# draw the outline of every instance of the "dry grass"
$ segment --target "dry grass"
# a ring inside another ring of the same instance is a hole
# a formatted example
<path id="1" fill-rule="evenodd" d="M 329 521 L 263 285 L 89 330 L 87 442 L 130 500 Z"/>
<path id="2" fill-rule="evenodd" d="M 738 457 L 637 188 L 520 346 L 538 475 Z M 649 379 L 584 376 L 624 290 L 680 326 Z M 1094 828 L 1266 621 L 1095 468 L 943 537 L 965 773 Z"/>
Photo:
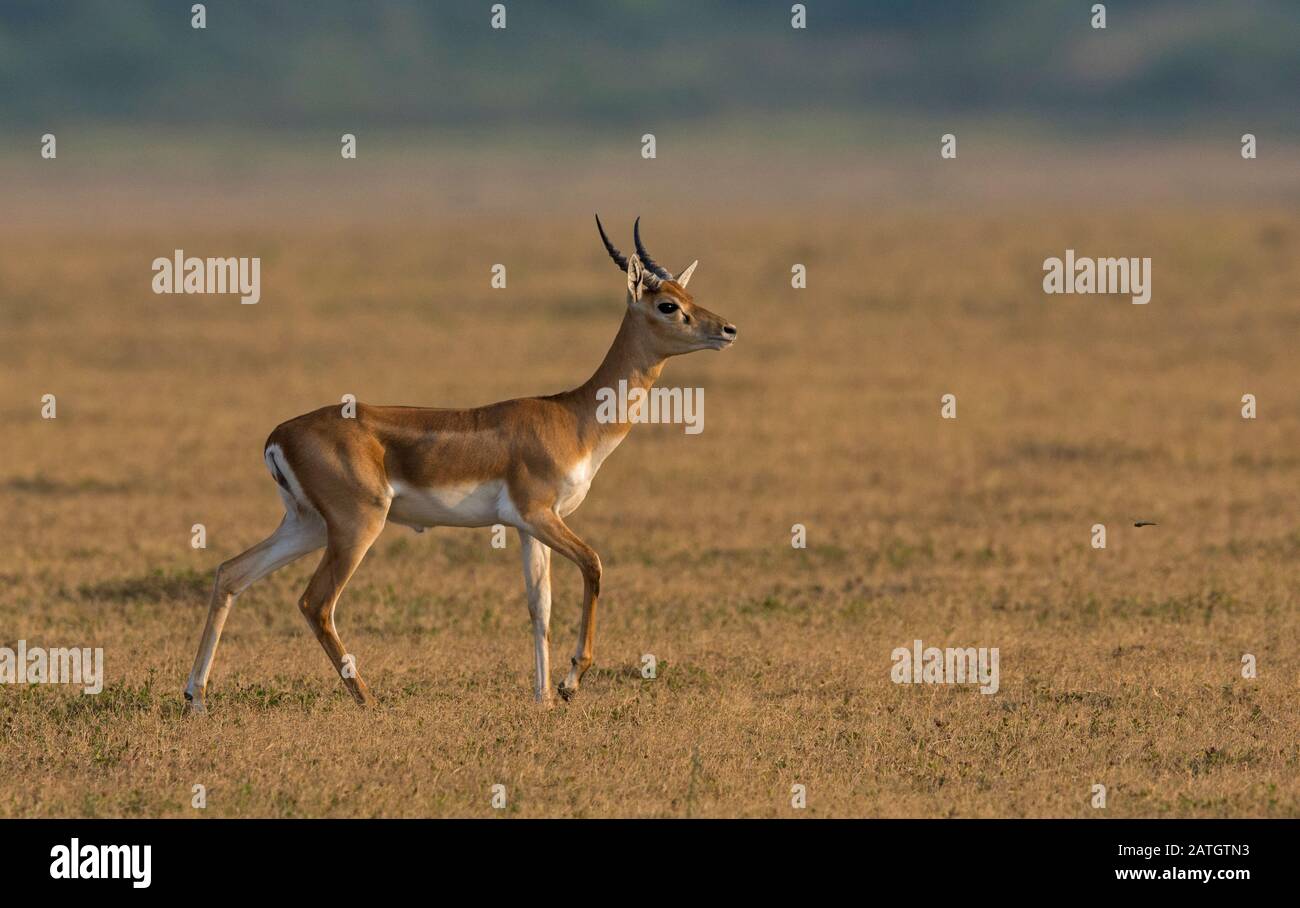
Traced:
<path id="1" fill-rule="evenodd" d="M 489 786 L 506 784 L 511 816 L 790 816 L 790 785 L 806 784 L 810 816 L 1091 816 L 1090 785 L 1107 784 L 1110 816 L 1300 816 L 1297 590 L 1300 586 L 1300 361 L 1297 357 L 1300 228 L 1292 212 L 1199 210 L 786 217 L 771 208 L 651 225 L 652 248 L 669 267 L 702 257 L 692 290 L 742 329 L 736 349 L 671 362 L 667 382 L 706 388 L 706 431 L 641 426 L 606 464 L 572 526 L 601 552 L 607 568 L 595 667 L 575 701 L 544 714 L 530 704 L 531 647 L 515 540 L 494 551 L 488 530 L 385 531 L 342 599 L 338 627 L 383 706 L 369 713 L 354 708 L 293 605 L 315 561 L 309 558 L 256 585 L 236 603 L 217 662 L 207 719 L 182 718 L 179 705 L 216 564 L 267 535 L 279 518 L 278 497 L 261 461 L 262 440 L 277 422 L 350 392 L 369 402 L 464 406 L 570 386 L 593 370 L 620 319 L 621 285 L 584 217 L 503 225 L 492 219 L 358 231 L 252 226 L 235 231 L 35 229 L 7 237 L 0 265 L 0 644 L 104 646 L 109 684 L 98 698 L 47 687 L 0 687 L 0 816 L 191 816 L 191 785 L 205 784 L 212 816 L 490 816 Z M 1139 308 L 1120 298 L 1042 298 L 1040 262 L 1066 248 L 1154 258 L 1154 302 Z M 147 263 L 179 245 L 192 253 L 263 256 L 263 302 L 242 308 L 233 297 L 153 297 Z M 1001 648 L 1001 692 L 890 683 L 890 651 L 913 641 Z M 564 666 L 577 627 L 578 572 L 557 562 L 552 658 Z M 789 290 L 789 263 L 809 265 L 810 290 Z M 509 265 L 509 290 L 488 290 L 488 267 Z M 958 394 L 959 420 L 939 420 L 939 396 Z M 659 678 L 643 681 L 637 670 L 644 652 L 659 657 Z M 1261 418 L 1242 421 L 1239 398 L 1257 394 Z M 43 393 L 58 395 L 58 420 L 38 418 Z M 191 524 L 208 526 L 209 549 L 189 548 Z M 1093 522 L 1110 529 L 1105 552 L 1088 546 Z M 808 526 L 808 550 L 790 548 L 791 524 Z M 1259 679 L 1240 678 L 1245 652 L 1259 657 Z"/>

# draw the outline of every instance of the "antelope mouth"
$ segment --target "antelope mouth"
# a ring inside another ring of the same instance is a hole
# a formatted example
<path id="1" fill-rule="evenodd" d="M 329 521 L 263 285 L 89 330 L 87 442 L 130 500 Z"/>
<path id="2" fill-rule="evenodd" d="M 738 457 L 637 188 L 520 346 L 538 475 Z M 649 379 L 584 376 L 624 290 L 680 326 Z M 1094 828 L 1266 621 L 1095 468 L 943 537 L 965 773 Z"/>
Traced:
<path id="1" fill-rule="evenodd" d="M 708 337 L 708 342 L 711 349 L 717 350 L 721 350 L 733 345 L 736 339 L 735 336 L 717 335 Z"/>

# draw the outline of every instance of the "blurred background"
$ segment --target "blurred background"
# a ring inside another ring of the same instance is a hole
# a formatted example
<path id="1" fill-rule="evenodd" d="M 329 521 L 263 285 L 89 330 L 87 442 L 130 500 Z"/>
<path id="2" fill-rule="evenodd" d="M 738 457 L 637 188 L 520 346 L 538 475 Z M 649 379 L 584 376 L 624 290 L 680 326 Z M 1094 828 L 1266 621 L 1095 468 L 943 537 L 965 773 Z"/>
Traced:
<path id="1" fill-rule="evenodd" d="M 145 0 L 110 3 L 13 0 L 0 9 L 0 150 L 15 218 L 153 217 L 218 214 L 229 222 L 258 218 L 274 185 L 286 211 L 327 220 L 349 206 L 347 219 L 456 211 L 588 210 L 615 194 L 609 183 L 630 178 L 649 195 L 727 202 L 760 194 L 784 205 L 924 204 L 949 200 L 1206 198 L 1225 191 L 1294 200 L 1296 85 L 1300 83 L 1300 16 L 1289 0 L 1228 3 L 1193 0 L 1123 0 L 1106 4 L 1107 29 L 1093 30 L 1091 4 L 1076 0 L 818 2 L 810 5 L 806 30 L 793 30 L 785 2 L 509 2 L 506 30 L 490 29 L 491 4 L 472 2 L 211 3 L 204 31 L 190 28 L 190 3 Z M 1262 134 L 1260 160 L 1205 179 L 1202 164 L 1239 160 L 1237 142 L 1248 130 Z M 45 131 L 60 136 L 59 193 L 43 181 L 53 173 L 29 152 Z M 939 136 L 958 135 L 959 159 L 980 162 L 936 171 Z M 339 135 L 358 135 L 359 160 L 340 167 Z M 658 161 L 640 161 L 640 137 L 656 135 Z"/>
<path id="2" fill-rule="evenodd" d="M 189 29 L 189 3 L 176 0 L 122 0 L 112 3 L 9 0 L 0 14 L 0 74 L 6 87 L 5 127 L 73 124 L 295 128 L 471 128 L 506 130 L 528 126 L 638 129 L 647 121 L 692 124 L 722 116 L 761 124 L 806 116 L 971 117 L 1027 120 L 1069 133 L 1128 126 L 1147 132 L 1213 132 L 1216 123 L 1283 117 L 1295 129 L 1295 88 L 1300 82 L 1300 15 L 1289 0 L 1225 3 L 1212 0 L 1117 0 L 1107 3 L 1108 29 L 1091 30 L 1091 4 L 1077 0 L 809 2 L 809 29 L 792 35 L 790 2 L 575 0 L 563 4 L 510 0 L 506 30 L 488 29 L 491 3 L 321 0 L 308 4 L 211 1 L 206 32 Z"/>

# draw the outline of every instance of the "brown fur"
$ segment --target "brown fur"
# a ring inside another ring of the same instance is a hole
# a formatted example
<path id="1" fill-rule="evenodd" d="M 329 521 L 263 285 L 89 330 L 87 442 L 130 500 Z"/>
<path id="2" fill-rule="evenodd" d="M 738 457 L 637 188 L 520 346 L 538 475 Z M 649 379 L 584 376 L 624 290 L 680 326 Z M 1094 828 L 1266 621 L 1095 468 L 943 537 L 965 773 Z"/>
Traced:
<path id="1" fill-rule="evenodd" d="M 658 379 L 667 358 L 699 349 L 721 349 L 735 340 L 735 328 L 697 304 L 681 284 L 650 275 L 634 254 L 628 263 L 629 305 L 608 354 L 591 378 L 576 389 L 552 396 L 515 399 L 471 409 L 440 409 L 356 404 L 355 416 L 344 417 L 340 405 L 321 408 L 281 424 L 268 436 L 267 447 L 277 444 L 312 507 L 306 514 L 288 514 L 276 535 L 220 567 L 207 624 L 185 696 L 193 709 L 202 710 L 207 676 L 224 621 L 236 594 L 258 578 L 324 543 L 325 553 L 298 605 L 354 698 L 364 705 L 373 699 L 337 635 L 332 616 L 342 590 L 383 527 L 395 500 L 394 484 L 417 489 L 438 489 L 502 479 L 518 515 L 520 537 L 533 537 L 579 566 L 584 579 L 583 609 L 577 649 L 560 694 L 571 698 L 594 658 L 594 623 L 602 570 L 598 554 L 567 527 L 555 506 L 573 467 L 599 447 L 610 450 L 629 432 L 630 425 L 597 421 L 597 391 L 626 381 L 629 387 L 649 388 Z M 549 703 L 548 662 L 539 652 L 538 699 Z M 539 648 L 546 644 L 549 613 L 534 616 Z M 664 302 L 676 303 L 677 311 L 663 314 L 657 307 Z M 314 525 L 318 514 L 324 525 L 323 538 Z"/>

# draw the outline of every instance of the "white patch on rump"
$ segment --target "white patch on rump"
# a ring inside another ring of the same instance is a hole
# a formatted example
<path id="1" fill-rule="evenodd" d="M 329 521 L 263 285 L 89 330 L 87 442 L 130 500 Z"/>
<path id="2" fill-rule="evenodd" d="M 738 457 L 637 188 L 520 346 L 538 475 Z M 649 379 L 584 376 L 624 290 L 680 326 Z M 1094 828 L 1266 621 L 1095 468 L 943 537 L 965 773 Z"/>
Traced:
<path id="1" fill-rule="evenodd" d="M 273 443 L 267 446 L 264 452 L 264 458 L 273 478 L 278 474 L 283 477 L 289 486 L 288 491 L 277 482 L 277 488 L 285 505 L 286 513 L 299 519 L 308 517 L 316 519 L 321 519 L 314 506 L 306 495 L 281 446 Z"/>

